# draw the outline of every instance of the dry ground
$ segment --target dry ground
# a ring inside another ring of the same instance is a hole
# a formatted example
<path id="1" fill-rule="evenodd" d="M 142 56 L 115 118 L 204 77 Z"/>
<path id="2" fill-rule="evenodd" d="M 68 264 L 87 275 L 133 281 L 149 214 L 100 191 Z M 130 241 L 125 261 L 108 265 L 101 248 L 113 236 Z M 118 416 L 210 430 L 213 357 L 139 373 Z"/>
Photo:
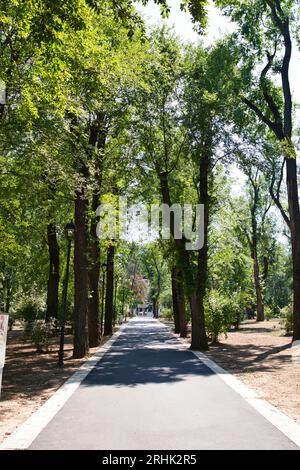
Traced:
<path id="1" fill-rule="evenodd" d="M 228 333 L 227 337 L 221 336 L 218 343 L 210 346 L 209 350 L 206 354 L 213 360 L 257 392 L 260 397 L 271 403 L 300 424 L 300 363 L 292 362 L 291 337 L 286 337 L 285 333 L 277 320 L 266 321 L 258 324 L 253 319 L 242 323 L 240 330 Z"/>
<path id="2" fill-rule="evenodd" d="M 58 339 L 54 342 L 49 353 L 39 354 L 31 344 L 22 342 L 22 330 L 15 330 L 8 333 L 6 357 L 3 379 L 0 403 L 0 443 L 21 424 L 47 400 L 80 366 L 86 359 L 76 360 L 72 359 L 72 355 L 71 336 L 66 336 L 65 359 L 65 367 L 61 369 L 57 367 Z M 90 354 L 96 353 L 97 348 L 90 350 Z M 102 344 L 108 339 L 104 338 Z"/>

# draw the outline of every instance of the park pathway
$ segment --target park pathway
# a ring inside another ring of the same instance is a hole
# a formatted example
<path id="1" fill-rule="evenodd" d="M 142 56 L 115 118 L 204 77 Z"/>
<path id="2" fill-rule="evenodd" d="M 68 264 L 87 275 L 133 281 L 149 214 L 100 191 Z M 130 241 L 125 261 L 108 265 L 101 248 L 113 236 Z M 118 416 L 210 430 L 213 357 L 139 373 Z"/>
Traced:
<path id="1" fill-rule="evenodd" d="M 30 449 L 142 449 L 146 450 L 167 449 L 293 449 L 297 446 L 271 424 L 188 350 L 159 321 L 148 318 L 140 318 L 130 321 L 111 348 L 61 409 L 31 445 Z"/>

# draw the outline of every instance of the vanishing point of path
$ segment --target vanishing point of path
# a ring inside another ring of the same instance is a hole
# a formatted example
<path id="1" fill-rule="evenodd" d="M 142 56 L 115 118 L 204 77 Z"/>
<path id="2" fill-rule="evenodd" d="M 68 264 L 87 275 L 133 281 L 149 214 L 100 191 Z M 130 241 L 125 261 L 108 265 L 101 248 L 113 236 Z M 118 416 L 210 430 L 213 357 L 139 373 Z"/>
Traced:
<path id="1" fill-rule="evenodd" d="M 208 368 L 204 365 L 173 336 L 166 327 L 156 320 L 140 318 L 130 321 L 119 337 L 102 359 L 62 408 L 31 445 L 30 449 L 117 449 L 121 450 L 138 449 L 150 450 L 161 449 L 294 449 L 298 447 L 264 418 L 241 397 Z"/>

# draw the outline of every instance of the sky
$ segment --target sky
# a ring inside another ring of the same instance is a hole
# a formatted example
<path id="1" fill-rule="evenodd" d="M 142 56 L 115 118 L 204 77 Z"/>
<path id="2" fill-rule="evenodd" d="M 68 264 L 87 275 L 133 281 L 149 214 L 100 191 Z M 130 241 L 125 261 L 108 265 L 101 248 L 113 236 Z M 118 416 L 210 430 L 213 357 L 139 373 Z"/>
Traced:
<path id="1" fill-rule="evenodd" d="M 191 41 L 197 43 L 200 37 L 194 30 L 189 14 L 181 11 L 180 8 L 180 0 L 169 0 L 171 11 L 169 18 L 164 21 L 171 26 L 174 26 L 177 33 L 183 41 Z M 221 13 L 211 2 L 208 10 L 209 14 L 208 26 L 206 35 L 203 39 L 205 45 L 209 45 L 215 40 L 226 34 L 234 31 L 234 25 L 225 17 Z M 300 103 L 300 89 L 299 82 L 300 54 L 295 46 L 294 49 L 291 64 L 290 82 L 294 100 Z M 138 10 L 142 12 L 146 20 L 149 25 L 159 24 L 161 22 L 160 9 L 152 0 L 145 6 L 138 5 Z"/>
<path id="2" fill-rule="evenodd" d="M 165 22 L 170 26 L 174 26 L 175 30 L 180 38 L 185 42 L 191 42 L 198 43 L 201 37 L 194 31 L 192 22 L 189 13 L 182 12 L 180 9 L 180 0 L 169 0 L 171 10 L 169 18 Z M 221 12 L 220 10 L 213 5 L 211 0 L 208 9 L 208 24 L 206 36 L 201 38 L 205 45 L 207 46 L 223 36 L 234 31 L 235 27 Z M 293 51 L 290 69 L 290 81 L 294 102 L 300 103 L 299 68 L 300 70 L 300 54 L 297 47 L 293 47 Z M 145 6 L 138 5 L 138 9 L 143 13 L 146 22 L 150 26 L 162 23 L 159 6 L 152 1 Z M 232 186 L 232 194 L 240 194 L 243 190 L 244 183 L 246 180 L 245 176 L 233 165 L 230 173 L 236 182 Z M 296 113 L 298 126 L 300 124 L 300 107 Z"/>
<path id="3" fill-rule="evenodd" d="M 177 33 L 183 40 L 196 42 L 199 41 L 199 35 L 194 31 L 192 22 L 191 21 L 189 13 L 182 12 L 180 9 L 180 0 L 170 0 L 169 3 L 171 6 L 171 12 L 169 18 L 165 22 L 172 26 L 174 25 Z M 220 13 L 213 5 L 209 5 L 209 23 L 206 37 L 203 41 L 207 44 L 211 43 L 215 39 L 227 32 L 231 32 L 233 30 L 233 26 Z M 160 7 L 151 0 L 145 7 L 138 5 L 138 8 L 143 14 L 148 24 L 153 25 L 161 22 Z"/>

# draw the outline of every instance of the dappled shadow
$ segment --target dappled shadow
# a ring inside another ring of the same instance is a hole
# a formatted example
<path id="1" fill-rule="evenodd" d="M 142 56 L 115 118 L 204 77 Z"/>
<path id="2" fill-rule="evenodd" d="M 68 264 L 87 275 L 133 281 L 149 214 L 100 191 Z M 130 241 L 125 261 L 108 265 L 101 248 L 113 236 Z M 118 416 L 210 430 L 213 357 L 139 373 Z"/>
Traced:
<path id="1" fill-rule="evenodd" d="M 87 386 L 107 385 L 116 386 L 122 386 L 124 385 L 133 387 L 139 384 L 169 382 L 169 383 L 183 380 L 188 376 L 210 376 L 213 372 L 204 365 L 190 352 L 181 348 L 181 346 L 176 337 L 172 336 L 167 329 L 150 320 L 133 321 L 126 330 L 126 334 L 122 335 L 116 342 L 111 350 L 88 376 L 82 385 Z"/>
<path id="2" fill-rule="evenodd" d="M 276 335 L 281 336 L 286 336 L 284 328 L 279 321 L 270 321 L 258 322 L 255 320 L 246 320 L 242 322 L 237 330 L 233 328 L 229 332 L 233 334 L 236 333 L 242 333 L 269 334 L 267 335 L 276 333 Z"/>
<path id="3" fill-rule="evenodd" d="M 65 357 L 65 368 L 61 369 L 57 367 L 58 348 L 58 344 L 54 344 L 50 353 L 41 354 L 36 352 L 35 348 L 29 343 L 22 342 L 23 332 L 18 330 L 9 332 L 8 341 L 8 345 L 3 377 L 2 390 L 0 404 L 6 401 L 14 400 L 16 398 L 23 400 L 30 399 L 34 400 L 38 395 L 42 395 L 50 389 L 57 389 L 61 384 L 65 380 L 77 369 L 80 361 L 72 359 L 72 340 L 71 336 L 66 336 Z M 53 341 L 58 342 L 58 338 Z"/>
<path id="4" fill-rule="evenodd" d="M 237 330 L 233 329 L 229 331 L 232 333 L 236 333 L 234 332 L 241 333 L 254 333 L 259 334 L 268 333 L 268 334 L 273 332 L 276 329 L 269 327 L 271 328 L 265 327 L 261 327 L 259 328 L 255 325 L 251 326 L 246 326 L 248 327 L 243 326 L 243 327 Z"/>
<path id="5" fill-rule="evenodd" d="M 219 343 L 211 346 L 210 351 L 206 354 L 227 370 L 238 373 L 244 373 L 260 371 L 261 372 L 271 372 L 282 367 L 286 364 L 291 362 L 291 357 L 289 353 L 285 354 L 279 354 L 280 352 L 290 350 L 291 346 L 289 343 L 278 347 L 262 346 L 252 343 L 232 345 L 225 343 Z"/>
<path id="6" fill-rule="evenodd" d="M 152 319 L 144 318 L 132 321 L 92 372 L 88 376 L 84 382 L 83 386 L 94 386 L 101 385 L 134 387 L 139 384 L 169 382 L 169 383 L 181 381 L 190 376 L 201 376 L 210 377 L 213 372 L 200 362 L 193 354 L 180 344 L 177 338 L 169 333 L 169 329 Z M 57 357 L 57 351 L 43 355 L 36 354 L 32 346 L 20 344 L 15 336 L 16 345 L 8 355 L 5 368 L 1 401 L 12 400 L 17 396 L 26 399 L 34 399 L 36 395 L 41 394 L 51 388 L 58 388 L 63 380 L 68 378 L 72 372 L 78 368 L 78 362 L 71 359 L 72 350 L 71 337 L 67 337 L 65 369 L 61 370 L 56 367 Z M 260 371 L 269 372 L 281 367 L 286 363 L 292 361 L 289 354 L 277 354 L 290 348 L 290 344 L 277 347 L 259 346 L 251 343 L 240 345 L 233 345 L 220 343 L 211 347 L 207 355 L 229 371 L 242 373 Z"/>
<path id="7" fill-rule="evenodd" d="M 283 331 L 283 329 L 277 326 L 276 327 L 272 326 L 268 327 L 263 327 L 256 323 L 254 324 L 249 324 L 249 326 L 245 326 L 244 322 L 241 327 L 237 330 L 236 329 L 232 329 L 231 328 L 230 333 L 234 334 L 235 333 L 243 333 L 248 334 L 246 333 L 265 334 L 269 334 L 271 333 Z M 282 332 L 282 336 L 285 336 L 284 332 L 283 334 Z"/>

